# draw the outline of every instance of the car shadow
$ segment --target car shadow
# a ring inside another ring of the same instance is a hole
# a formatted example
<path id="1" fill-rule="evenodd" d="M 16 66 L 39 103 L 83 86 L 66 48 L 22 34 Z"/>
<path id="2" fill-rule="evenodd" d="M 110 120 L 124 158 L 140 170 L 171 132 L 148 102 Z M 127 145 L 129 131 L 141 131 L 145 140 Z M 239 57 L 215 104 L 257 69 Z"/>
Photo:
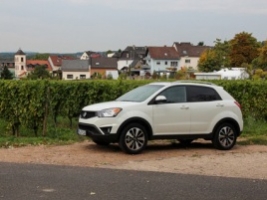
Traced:
<path id="1" fill-rule="evenodd" d="M 193 141 L 191 144 L 187 145 L 182 144 L 178 142 L 168 141 L 163 141 L 149 141 L 147 145 L 147 146 L 143 152 L 150 152 L 167 151 L 165 152 L 176 150 L 186 150 L 209 149 L 214 149 L 214 148 L 211 142 L 203 141 Z M 90 143 L 84 147 L 88 150 L 95 152 L 115 153 L 117 152 L 122 153 L 123 153 L 118 144 L 116 143 L 105 146 L 97 145 L 93 143 Z"/>

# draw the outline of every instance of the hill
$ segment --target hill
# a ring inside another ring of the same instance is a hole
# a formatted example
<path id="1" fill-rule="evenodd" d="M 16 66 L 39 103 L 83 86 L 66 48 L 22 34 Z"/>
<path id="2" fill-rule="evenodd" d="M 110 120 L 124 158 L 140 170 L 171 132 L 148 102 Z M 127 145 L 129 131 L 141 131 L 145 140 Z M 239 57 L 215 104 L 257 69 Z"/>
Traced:
<path id="1" fill-rule="evenodd" d="M 14 56 L 16 52 L 0 52 L 0 60 L 14 60 Z M 65 55 L 71 56 L 77 58 L 79 58 L 82 54 L 82 52 L 78 52 L 74 53 L 49 53 L 47 54 L 54 55 L 63 55 L 67 56 Z M 27 59 L 32 59 L 36 54 L 40 54 L 37 52 L 25 52 L 25 53 L 27 57 Z"/>

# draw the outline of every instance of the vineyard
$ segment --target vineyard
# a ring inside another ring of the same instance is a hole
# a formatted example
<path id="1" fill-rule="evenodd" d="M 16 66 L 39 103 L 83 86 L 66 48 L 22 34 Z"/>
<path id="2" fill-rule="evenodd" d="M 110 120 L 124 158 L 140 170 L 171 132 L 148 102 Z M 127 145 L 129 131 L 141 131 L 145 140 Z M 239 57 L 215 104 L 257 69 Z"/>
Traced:
<path id="1" fill-rule="evenodd" d="M 87 105 L 99 102 L 107 101 L 115 99 L 122 94 L 136 87 L 151 82 L 147 80 L 140 81 L 130 80 L 97 80 L 75 81 L 59 81 L 37 80 L 28 81 L 23 80 L 15 81 L 14 80 L 6 81 L 2 80 L 0 83 L 1 92 L 0 93 L 0 119 L 2 124 L 5 124 L 5 135 L 20 136 L 20 132 L 21 128 L 29 130 L 35 136 L 41 135 L 46 136 L 51 126 L 55 127 L 59 126 L 59 119 L 65 119 L 68 123 L 65 129 L 69 129 L 74 128 L 77 123 L 78 116 L 82 108 Z M 267 96 L 267 81 L 252 81 L 248 80 L 232 81 L 211 81 L 222 86 L 241 104 L 244 118 L 249 117 L 258 120 L 267 120 L 267 106 L 266 102 Z"/>

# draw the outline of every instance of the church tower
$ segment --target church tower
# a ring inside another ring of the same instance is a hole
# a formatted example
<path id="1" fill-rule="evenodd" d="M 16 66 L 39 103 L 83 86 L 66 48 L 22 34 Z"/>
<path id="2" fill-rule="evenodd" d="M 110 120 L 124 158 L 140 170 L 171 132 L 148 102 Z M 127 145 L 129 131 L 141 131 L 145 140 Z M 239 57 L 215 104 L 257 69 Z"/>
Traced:
<path id="1" fill-rule="evenodd" d="M 25 73 L 27 72 L 26 65 L 26 55 L 20 48 L 15 55 L 14 62 L 15 60 L 15 78 L 19 78 L 21 74 L 22 75 L 25 71 Z"/>

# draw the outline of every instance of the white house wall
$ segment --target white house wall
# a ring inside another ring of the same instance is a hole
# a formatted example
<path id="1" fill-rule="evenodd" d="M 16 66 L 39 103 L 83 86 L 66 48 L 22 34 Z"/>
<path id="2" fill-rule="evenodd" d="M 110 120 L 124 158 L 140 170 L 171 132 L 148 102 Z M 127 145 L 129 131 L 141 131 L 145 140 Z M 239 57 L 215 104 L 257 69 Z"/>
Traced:
<path id="1" fill-rule="evenodd" d="M 117 69 L 116 71 L 112 70 L 107 70 L 105 75 L 106 75 L 107 78 L 110 74 L 111 75 L 113 79 L 118 79 L 119 75 Z"/>
<path id="2" fill-rule="evenodd" d="M 127 60 L 118 60 L 117 65 L 118 63 L 118 70 L 120 70 L 125 67 L 129 67 L 130 65 L 133 61 L 134 60 L 129 60 L 131 59 Z"/>
<path id="3" fill-rule="evenodd" d="M 89 60 L 89 57 L 87 53 L 85 51 L 80 58 L 82 60 Z"/>
<path id="4" fill-rule="evenodd" d="M 179 64 L 179 60 L 158 60 L 152 59 L 150 55 L 148 54 L 146 58 L 145 58 L 147 65 L 151 66 L 150 67 L 150 71 L 151 75 L 154 71 L 166 71 L 168 67 L 169 69 L 171 66 L 171 62 L 177 62 L 177 70 L 179 70 L 180 69 Z"/>
<path id="5" fill-rule="evenodd" d="M 184 67 L 188 67 L 186 68 L 191 67 L 194 68 L 192 69 L 198 70 L 198 65 L 199 57 L 181 57 L 180 60 L 179 64 L 179 68 Z M 186 60 L 190 60 L 190 63 L 187 63 Z"/>
<path id="6" fill-rule="evenodd" d="M 90 77 L 90 72 L 62 72 L 62 79 L 65 80 L 70 80 L 85 79 L 89 79 Z M 71 78 L 67 76 L 72 76 L 72 78 Z"/>

